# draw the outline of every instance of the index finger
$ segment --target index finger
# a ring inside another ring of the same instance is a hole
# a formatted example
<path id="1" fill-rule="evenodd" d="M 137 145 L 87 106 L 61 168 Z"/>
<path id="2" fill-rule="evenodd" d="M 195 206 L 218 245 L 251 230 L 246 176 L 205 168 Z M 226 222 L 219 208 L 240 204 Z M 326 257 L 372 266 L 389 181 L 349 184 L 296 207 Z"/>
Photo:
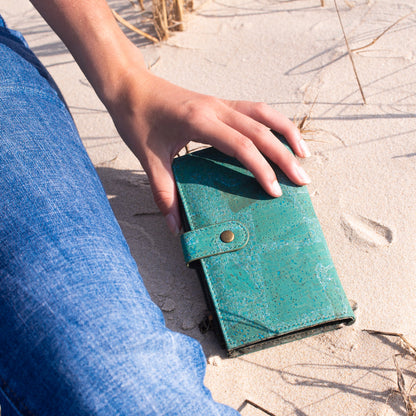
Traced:
<path id="1" fill-rule="evenodd" d="M 311 154 L 305 142 L 301 137 L 300 131 L 290 119 L 270 106 L 264 103 L 256 103 L 245 101 L 225 101 L 232 108 L 275 131 L 283 135 L 297 156 L 304 157 L 309 157 Z"/>
<path id="2" fill-rule="evenodd" d="M 269 128 L 250 117 L 236 110 L 230 108 L 221 115 L 223 122 L 251 140 L 256 147 L 258 149 L 272 161 L 278 165 L 282 170 L 291 180 L 299 185 L 304 185 L 310 182 L 310 178 L 303 169 L 290 150 L 277 138 L 273 134 Z"/>

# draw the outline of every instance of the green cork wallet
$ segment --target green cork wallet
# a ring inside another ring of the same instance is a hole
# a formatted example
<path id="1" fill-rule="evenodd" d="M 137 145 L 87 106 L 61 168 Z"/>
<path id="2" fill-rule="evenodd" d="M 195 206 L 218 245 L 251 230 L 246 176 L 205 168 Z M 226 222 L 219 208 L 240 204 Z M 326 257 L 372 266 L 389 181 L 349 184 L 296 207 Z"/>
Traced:
<path id="1" fill-rule="evenodd" d="M 334 329 L 346 324 L 352 324 L 355 318 L 338 277 L 306 187 L 295 186 L 277 167 L 274 167 L 284 195 L 279 198 L 272 198 L 264 192 L 251 173 L 236 160 L 221 153 L 213 148 L 208 148 L 174 159 L 173 168 L 183 211 L 184 232 L 181 239 L 185 260 L 188 265 L 197 269 L 214 324 L 229 356 L 235 356 Z"/>

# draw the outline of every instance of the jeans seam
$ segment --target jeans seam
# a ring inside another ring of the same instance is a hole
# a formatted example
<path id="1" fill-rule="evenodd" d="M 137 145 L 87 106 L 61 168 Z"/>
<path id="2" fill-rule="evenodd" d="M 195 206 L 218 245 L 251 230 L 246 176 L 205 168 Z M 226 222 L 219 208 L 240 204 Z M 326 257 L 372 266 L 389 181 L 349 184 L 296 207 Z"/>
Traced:
<path id="1" fill-rule="evenodd" d="M 23 416 L 23 414 L 20 409 L 22 406 L 24 409 L 24 414 L 28 415 L 29 416 L 35 416 L 35 414 L 29 409 L 27 407 L 11 388 L 8 385 L 1 375 L 0 376 L 0 380 L 1 384 L 0 388 L 2 389 L 4 393 L 9 399 L 18 412 L 19 414 Z M 13 400 L 10 400 L 10 396 L 12 396 Z M 20 405 L 18 407 L 16 403 Z"/>

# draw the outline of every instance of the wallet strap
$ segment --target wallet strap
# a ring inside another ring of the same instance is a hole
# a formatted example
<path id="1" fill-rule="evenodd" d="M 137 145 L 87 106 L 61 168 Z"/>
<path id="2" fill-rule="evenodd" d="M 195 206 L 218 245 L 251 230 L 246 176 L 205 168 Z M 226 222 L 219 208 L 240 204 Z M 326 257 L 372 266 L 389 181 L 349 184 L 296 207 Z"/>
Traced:
<path id="1" fill-rule="evenodd" d="M 181 242 L 185 259 L 188 266 L 193 261 L 212 256 L 225 253 L 239 250 L 246 246 L 249 239 L 249 234 L 248 230 L 241 222 L 235 221 L 228 221 L 221 223 L 211 225 L 184 233 L 181 237 Z"/>

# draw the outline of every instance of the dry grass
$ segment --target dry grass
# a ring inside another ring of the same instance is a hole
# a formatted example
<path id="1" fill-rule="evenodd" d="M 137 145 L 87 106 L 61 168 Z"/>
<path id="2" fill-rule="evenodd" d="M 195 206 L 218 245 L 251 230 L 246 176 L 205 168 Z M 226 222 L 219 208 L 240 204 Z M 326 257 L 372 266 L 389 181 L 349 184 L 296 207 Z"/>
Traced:
<path id="1" fill-rule="evenodd" d="M 158 38 L 158 39 L 132 25 L 120 16 L 114 10 L 113 13 L 118 21 L 133 31 L 156 43 L 156 42 L 166 40 L 172 32 L 185 30 L 184 19 L 185 13 L 197 10 L 194 6 L 194 0 L 150 0 L 147 1 L 151 4 L 152 14 L 152 19 Z M 371 46 L 396 25 L 408 17 L 416 13 L 415 10 L 400 18 L 388 27 L 379 35 L 366 45 L 355 49 L 350 49 L 347 37 L 344 30 L 340 14 L 338 9 L 337 0 L 333 0 L 344 36 L 345 41 L 352 64 L 354 68 L 354 72 L 365 103 L 365 98 L 362 89 L 352 57 L 352 53 L 362 50 Z M 142 13 L 146 11 L 144 0 L 129 0 L 131 5 Z M 353 8 L 354 4 L 347 0 L 343 1 L 348 7 Z M 326 6 L 325 0 L 320 0 L 321 8 Z"/>
<path id="2" fill-rule="evenodd" d="M 407 416 L 416 416 L 416 406 L 412 398 L 412 392 L 416 384 L 416 379 L 412 380 L 409 388 L 407 388 L 405 383 L 405 379 L 403 375 L 403 370 L 399 367 L 398 357 L 408 358 L 410 357 L 415 363 L 416 366 L 416 349 L 402 334 L 393 332 L 378 331 L 372 330 L 365 330 L 367 333 L 375 335 L 380 335 L 390 337 L 394 337 L 399 340 L 401 346 L 406 352 L 402 354 L 397 354 L 393 355 L 393 360 L 395 365 L 397 378 L 397 385 L 398 389 L 394 392 L 399 393 L 402 398 L 406 409 Z"/>
<path id="3" fill-rule="evenodd" d="M 363 50 L 375 44 L 378 40 L 399 23 L 405 19 L 416 13 L 416 9 L 398 19 L 384 30 L 376 37 L 370 42 L 364 46 L 352 49 L 350 48 L 349 43 L 343 24 L 340 12 L 338 7 L 337 0 L 333 0 L 343 35 L 348 54 L 351 62 L 354 73 L 362 98 L 364 104 L 366 104 L 366 100 L 365 96 L 359 76 L 354 62 L 353 53 Z M 344 0 L 345 4 L 346 4 L 351 8 L 355 6 L 347 0 Z M 325 0 L 321 0 L 321 6 L 324 7 L 325 5 Z"/>
<path id="4" fill-rule="evenodd" d="M 397 358 L 401 354 L 397 354 L 393 356 L 393 358 L 396 368 L 397 378 L 398 390 L 404 402 L 406 408 L 407 416 L 416 416 L 416 407 L 411 397 L 411 392 L 416 383 L 414 379 L 411 386 L 409 389 L 406 389 L 405 382 L 402 371 L 398 364 Z"/>
<path id="5" fill-rule="evenodd" d="M 186 11 L 192 11 L 194 7 L 193 0 L 153 0 L 153 18 L 156 31 L 160 40 L 166 40 L 172 31 L 184 31 L 184 16 Z"/>
<path id="6" fill-rule="evenodd" d="M 351 52 L 355 52 L 363 50 L 373 45 L 383 36 L 395 26 L 403 20 L 407 18 L 416 13 L 416 10 L 415 10 L 398 19 L 384 30 L 376 37 L 369 43 L 361 47 L 355 48 L 351 50 Z"/>
<path id="7" fill-rule="evenodd" d="M 337 14 L 342 31 L 344 38 L 349 57 L 351 62 L 356 80 L 363 100 L 363 103 L 366 104 L 366 100 L 362 86 L 360 81 L 354 61 L 352 52 L 349 45 L 348 39 L 346 35 L 342 21 L 337 2 L 338 1 L 334 0 L 334 2 Z"/>
<path id="8" fill-rule="evenodd" d="M 155 43 L 159 42 L 156 38 L 132 25 L 118 14 L 115 10 L 112 10 L 112 12 L 117 21 L 124 25 L 125 26 L 129 29 L 142 36 L 150 40 Z"/>
<path id="9" fill-rule="evenodd" d="M 240 412 L 248 405 L 250 405 L 255 408 L 259 410 L 263 413 L 269 416 L 276 416 L 276 414 L 269 411 L 263 407 L 248 399 L 246 399 L 239 408 L 238 411 Z"/>
<path id="10" fill-rule="evenodd" d="M 154 27 L 158 37 L 157 38 L 143 31 L 132 25 L 114 11 L 112 12 L 117 20 L 131 30 L 150 40 L 155 43 L 167 40 L 172 31 L 184 31 L 184 16 L 186 12 L 195 10 L 193 0 L 151 0 L 152 14 L 152 19 Z M 343 35 L 345 43 L 362 99 L 364 104 L 366 104 L 366 99 L 362 85 L 355 64 L 353 55 L 357 52 L 361 51 L 373 45 L 389 31 L 403 20 L 416 13 L 415 10 L 398 19 L 384 30 L 370 42 L 363 46 L 352 49 L 350 48 L 348 38 L 344 28 L 340 12 L 338 6 L 337 0 L 333 0 L 337 15 Z M 308 114 L 304 114 L 300 119 L 295 117 L 294 121 L 303 135 L 308 135 L 316 133 L 326 133 L 334 137 L 338 140 L 345 146 L 344 142 L 341 138 L 330 132 L 311 127 L 311 113 L 315 103 L 314 102 Z M 141 13 L 146 10 L 144 0 L 129 0 L 133 7 L 140 9 Z M 350 8 L 354 7 L 354 3 L 344 0 L 344 3 Z M 326 4 L 325 0 L 320 0 L 321 7 L 325 7 Z"/>
<path id="11" fill-rule="evenodd" d="M 330 131 L 312 126 L 312 112 L 317 101 L 318 96 L 316 96 L 314 100 L 307 113 L 304 113 L 300 116 L 295 116 L 292 122 L 296 125 L 304 139 L 307 140 L 309 135 L 313 135 L 315 137 L 309 140 L 320 142 L 324 142 L 324 140 L 318 140 L 316 137 L 317 135 L 327 137 L 329 136 L 334 138 L 340 142 L 346 148 L 346 144 L 343 139 L 334 133 Z"/>
<path id="12" fill-rule="evenodd" d="M 143 16 L 147 6 L 152 16 L 151 19 L 157 35 L 157 38 L 131 24 L 124 19 L 113 10 L 113 13 L 116 19 L 122 24 L 131 30 L 148 39 L 155 43 L 167 40 L 172 31 L 184 31 L 184 17 L 186 12 L 194 10 L 193 0 L 155 0 L 149 1 L 145 4 L 143 0 L 129 0 L 130 4 Z"/>

